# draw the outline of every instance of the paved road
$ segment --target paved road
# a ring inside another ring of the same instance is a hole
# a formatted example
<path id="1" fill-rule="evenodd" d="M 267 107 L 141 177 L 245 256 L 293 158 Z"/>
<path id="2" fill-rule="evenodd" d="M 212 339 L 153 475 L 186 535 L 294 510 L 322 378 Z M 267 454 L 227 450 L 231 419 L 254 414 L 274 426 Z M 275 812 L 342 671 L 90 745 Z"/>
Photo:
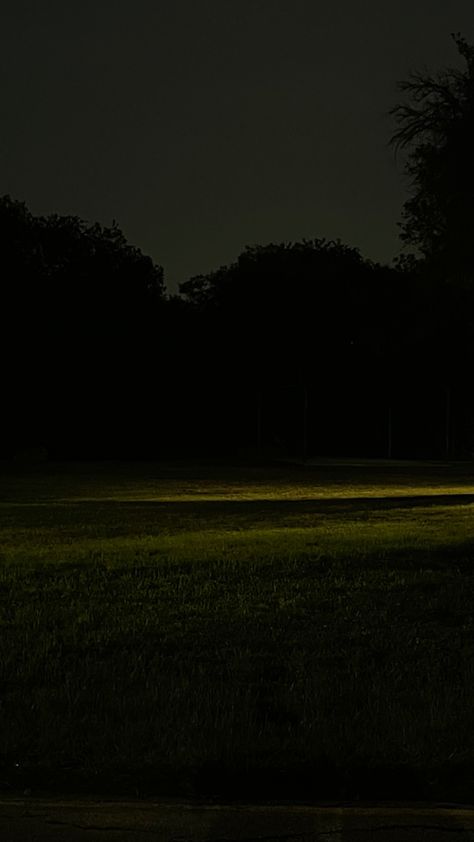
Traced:
<path id="1" fill-rule="evenodd" d="M 114 842 L 143 842 L 148 839 L 160 842 L 257 842 L 377 842 L 447 842 L 451 840 L 474 841 L 474 808 L 452 806 L 379 806 L 375 807 L 347 806 L 206 806 L 173 802 L 123 802 L 84 800 L 27 800 L 1 799 L 0 804 L 0 842 L 103 842 L 110 839 Z"/>

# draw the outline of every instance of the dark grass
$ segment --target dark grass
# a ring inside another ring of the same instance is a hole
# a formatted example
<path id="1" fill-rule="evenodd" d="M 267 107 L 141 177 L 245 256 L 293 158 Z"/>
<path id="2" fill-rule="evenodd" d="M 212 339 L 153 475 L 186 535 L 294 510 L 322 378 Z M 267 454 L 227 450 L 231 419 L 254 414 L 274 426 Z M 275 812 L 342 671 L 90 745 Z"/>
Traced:
<path id="1" fill-rule="evenodd" d="M 22 470 L 4 479 L 2 566 L 0 570 L 0 782 L 5 791 L 91 792 L 128 795 L 170 795 L 247 799 L 396 798 L 470 800 L 474 781 L 474 543 L 469 470 L 447 468 L 435 499 L 437 471 L 382 474 L 332 472 L 250 472 L 199 469 L 198 476 L 172 469 L 109 466 L 84 477 L 85 468 Z M 373 494 L 374 500 L 359 497 L 361 486 Z M 184 499 L 206 493 L 214 500 Z M 400 487 L 407 493 L 387 499 Z"/>

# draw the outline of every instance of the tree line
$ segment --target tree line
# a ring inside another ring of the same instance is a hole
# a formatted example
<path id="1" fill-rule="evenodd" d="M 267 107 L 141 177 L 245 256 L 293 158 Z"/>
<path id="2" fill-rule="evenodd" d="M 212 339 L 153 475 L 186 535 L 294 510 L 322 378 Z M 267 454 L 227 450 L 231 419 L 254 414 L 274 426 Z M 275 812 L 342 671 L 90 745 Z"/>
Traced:
<path id="1" fill-rule="evenodd" d="M 470 457 L 474 452 L 474 396 L 469 377 L 474 359 L 474 49 L 459 34 L 452 37 L 465 66 L 431 75 L 415 73 L 399 85 L 403 100 L 390 111 L 397 125 L 392 139 L 410 180 L 410 195 L 402 211 L 401 239 L 410 248 L 389 267 L 372 261 L 342 242 L 317 239 L 247 246 L 234 263 L 185 281 L 175 296 L 166 292 L 163 269 L 129 243 L 115 222 L 108 228 L 69 216 L 33 216 L 24 203 L 5 196 L 0 199 L 3 430 L 0 457 L 44 451 L 52 458 L 156 458 L 198 455 L 327 456 Z"/>

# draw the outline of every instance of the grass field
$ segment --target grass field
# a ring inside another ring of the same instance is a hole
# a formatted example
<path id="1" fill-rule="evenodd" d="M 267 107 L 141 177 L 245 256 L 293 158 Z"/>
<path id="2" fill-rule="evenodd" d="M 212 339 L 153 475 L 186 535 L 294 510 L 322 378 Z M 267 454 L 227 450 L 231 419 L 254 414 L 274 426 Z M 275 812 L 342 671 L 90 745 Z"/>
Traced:
<path id="1" fill-rule="evenodd" d="M 434 798 L 472 800 L 474 767 L 474 465 L 363 466 L 330 465 L 271 468 L 142 464 L 3 466 L 0 484 L 0 787 L 9 792 L 19 789 L 256 798 Z"/>

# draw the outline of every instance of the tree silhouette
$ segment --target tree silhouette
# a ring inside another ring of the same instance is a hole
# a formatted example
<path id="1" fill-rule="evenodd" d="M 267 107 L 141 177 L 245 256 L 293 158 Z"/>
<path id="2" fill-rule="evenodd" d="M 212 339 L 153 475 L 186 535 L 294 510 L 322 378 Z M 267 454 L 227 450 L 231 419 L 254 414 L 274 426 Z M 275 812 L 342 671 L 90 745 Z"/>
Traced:
<path id="1" fill-rule="evenodd" d="M 431 270 L 444 279 L 456 280 L 460 286 L 470 285 L 474 279 L 474 239 L 472 235 L 474 216 L 474 49 L 460 34 L 452 36 L 458 51 L 466 65 L 464 70 L 449 68 L 434 75 L 417 72 L 411 74 L 408 80 L 399 83 L 399 88 L 407 98 L 389 111 L 399 125 L 391 140 L 395 147 L 408 151 L 406 171 L 411 181 L 412 196 L 404 206 L 401 238 L 404 242 L 417 248 L 430 263 Z"/>
<path id="2" fill-rule="evenodd" d="M 357 446 L 380 451 L 383 446 L 372 431 L 385 411 L 386 391 L 394 385 L 394 368 L 403 369 L 402 361 L 413 360 L 411 320 L 418 315 L 409 274 L 373 263 L 361 256 L 358 250 L 336 241 L 318 239 L 247 247 L 235 262 L 207 275 L 194 277 L 179 287 L 194 316 L 193 380 L 208 385 L 207 406 L 215 395 L 215 411 L 227 426 L 226 437 L 237 440 L 246 426 L 257 443 L 281 440 L 300 454 L 311 449 L 326 453 Z M 234 396 L 239 393 L 238 413 Z"/>
<path id="3" fill-rule="evenodd" d="M 416 72 L 398 86 L 407 98 L 390 110 L 399 127 L 391 139 L 395 147 L 407 152 L 406 171 L 411 181 L 411 197 L 404 205 L 401 237 L 404 242 L 417 248 L 422 257 L 417 270 L 424 294 L 425 312 L 420 323 L 419 347 L 425 349 L 426 366 L 445 394 L 445 453 L 450 454 L 453 449 L 453 428 L 456 447 L 462 451 L 472 451 L 473 436 L 466 419 L 472 418 L 474 409 L 470 388 L 466 387 L 474 361 L 474 48 L 459 33 L 451 36 L 465 65 L 463 69 L 449 68 L 435 74 Z M 456 419 L 451 418 L 453 405 Z"/>
<path id="4" fill-rule="evenodd" d="M 0 349 L 4 363 L 3 401 L 8 410 L 4 415 L 5 432 L 0 448 L 10 452 L 24 443 L 47 443 L 52 452 L 91 450 L 93 439 L 100 439 L 112 452 L 119 441 L 123 452 L 144 438 L 145 419 L 156 415 L 156 391 L 150 389 L 163 352 L 159 326 L 165 319 L 162 309 L 166 306 L 162 269 L 128 242 L 117 225 L 106 227 L 69 216 L 34 217 L 23 204 L 5 196 L 0 198 L 0 310 L 2 314 Z"/>

